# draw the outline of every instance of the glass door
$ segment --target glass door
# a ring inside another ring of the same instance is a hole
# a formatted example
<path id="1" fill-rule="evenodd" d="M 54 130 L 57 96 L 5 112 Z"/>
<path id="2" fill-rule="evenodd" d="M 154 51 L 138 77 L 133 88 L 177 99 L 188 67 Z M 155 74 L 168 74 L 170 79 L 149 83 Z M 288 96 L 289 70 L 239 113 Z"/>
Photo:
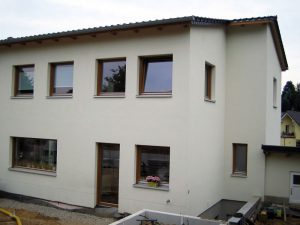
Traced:
<path id="1" fill-rule="evenodd" d="M 119 178 L 119 144 L 99 144 L 98 147 L 98 192 L 97 203 L 107 205 L 114 205 L 114 206 L 118 204 L 118 200 Z"/>

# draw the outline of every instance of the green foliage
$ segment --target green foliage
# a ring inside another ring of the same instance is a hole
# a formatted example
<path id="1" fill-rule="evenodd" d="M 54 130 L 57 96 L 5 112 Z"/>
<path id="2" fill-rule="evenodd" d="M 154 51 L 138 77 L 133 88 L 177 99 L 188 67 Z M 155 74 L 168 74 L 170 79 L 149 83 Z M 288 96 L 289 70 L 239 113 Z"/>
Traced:
<path id="1" fill-rule="evenodd" d="M 109 91 L 110 92 L 124 92 L 125 90 L 125 79 L 126 69 L 126 65 L 122 66 L 118 66 L 118 68 L 117 69 L 113 69 L 111 70 L 113 74 L 112 75 L 111 77 L 105 77 L 105 79 L 107 82 L 107 84 L 104 84 L 103 87 L 103 91 L 105 92 Z"/>
<path id="2" fill-rule="evenodd" d="M 295 88 L 294 83 L 293 85 L 292 81 L 288 81 L 284 87 L 283 90 L 281 97 L 282 103 L 281 108 L 282 112 L 287 112 L 285 111 L 291 110 L 300 111 L 300 84 L 297 84 L 297 88 Z"/>

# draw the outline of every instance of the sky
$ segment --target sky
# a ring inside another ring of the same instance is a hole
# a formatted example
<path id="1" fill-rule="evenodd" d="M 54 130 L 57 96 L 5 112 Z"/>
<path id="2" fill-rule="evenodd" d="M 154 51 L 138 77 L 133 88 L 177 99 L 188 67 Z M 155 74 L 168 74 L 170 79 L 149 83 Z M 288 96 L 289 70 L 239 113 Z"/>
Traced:
<path id="1" fill-rule="evenodd" d="M 282 38 L 289 66 L 289 70 L 282 73 L 282 87 L 289 79 L 295 84 L 300 82 L 300 31 L 299 27 L 300 21 L 300 0 L 294 0 L 209 0 L 186 0 L 182 1 L 176 0 L 0 0 L 0 39 L 5 39 L 8 37 L 21 37 L 31 35 L 41 34 L 78 29 L 134 22 L 138 22 L 157 19 L 170 18 L 193 15 L 203 17 L 230 19 L 277 15 Z"/>

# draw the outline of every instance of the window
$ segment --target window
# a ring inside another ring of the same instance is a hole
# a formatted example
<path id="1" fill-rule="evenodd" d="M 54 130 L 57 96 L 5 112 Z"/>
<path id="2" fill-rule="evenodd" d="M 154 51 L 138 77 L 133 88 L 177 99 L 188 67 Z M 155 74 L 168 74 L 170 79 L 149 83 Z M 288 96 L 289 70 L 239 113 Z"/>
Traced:
<path id="1" fill-rule="evenodd" d="M 296 147 L 300 147 L 300 140 L 296 140 Z"/>
<path id="2" fill-rule="evenodd" d="M 273 78 L 273 107 L 275 107 L 276 109 L 277 105 L 277 79 L 275 78 Z"/>
<path id="3" fill-rule="evenodd" d="M 34 91 L 34 65 L 27 65 L 23 66 L 15 66 L 15 76 L 14 85 L 15 83 L 14 92 L 14 96 L 32 96 Z"/>
<path id="4" fill-rule="evenodd" d="M 98 63 L 98 68 L 97 89 L 97 95 L 111 95 L 124 94 L 125 90 L 126 70 L 126 60 L 124 59 L 115 59 L 111 60 L 99 60 Z"/>
<path id="5" fill-rule="evenodd" d="M 233 171 L 232 173 L 236 175 L 247 175 L 247 144 L 233 144 Z"/>
<path id="6" fill-rule="evenodd" d="M 142 145 L 138 145 L 137 148 L 137 160 L 136 177 L 136 181 L 137 183 L 141 183 L 146 182 L 146 177 L 149 176 L 157 176 L 161 179 L 161 184 L 168 184 L 169 182 L 170 155 L 170 149 L 169 147 L 147 146 Z"/>
<path id="7" fill-rule="evenodd" d="M 17 168 L 38 169 L 36 170 L 56 171 L 57 146 L 57 141 L 55 140 L 28 138 L 12 137 L 13 145 L 13 167 Z"/>
<path id="8" fill-rule="evenodd" d="M 50 75 L 50 96 L 57 95 L 63 95 L 61 96 L 68 95 L 72 95 L 73 91 L 73 62 L 68 62 L 64 63 L 53 63 L 51 64 Z"/>
<path id="9" fill-rule="evenodd" d="M 159 57 L 140 57 L 140 67 L 139 90 L 139 94 L 166 94 L 170 95 L 172 92 L 172 72 L 173 60 L 172 56 L 161 56 Z"/>
<path id="10" fill-rule="evenodd" d="M 215 96 L 215 89 L 214 85 L 215 81 L 214 72 L 214 67 L 213 65 L 209 63 L 205 63 L 205 99 L 208 100 L 214 100 Z"/>

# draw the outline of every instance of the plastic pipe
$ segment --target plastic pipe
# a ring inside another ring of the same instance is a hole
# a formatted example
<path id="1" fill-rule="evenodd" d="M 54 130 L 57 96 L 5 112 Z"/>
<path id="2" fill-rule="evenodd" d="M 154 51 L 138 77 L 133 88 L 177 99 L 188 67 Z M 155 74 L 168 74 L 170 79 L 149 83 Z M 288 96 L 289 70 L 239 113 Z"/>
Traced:
<path id="1" fill-rule="evenodd" d="M 0 207 L 0 212 L 1 212 L 7 215 L 11 218 L 14 219 L 17 224 L 18 225 L 22 225 L 20 218 L 17 216 L 8 211 L 1 208 Z"/>

